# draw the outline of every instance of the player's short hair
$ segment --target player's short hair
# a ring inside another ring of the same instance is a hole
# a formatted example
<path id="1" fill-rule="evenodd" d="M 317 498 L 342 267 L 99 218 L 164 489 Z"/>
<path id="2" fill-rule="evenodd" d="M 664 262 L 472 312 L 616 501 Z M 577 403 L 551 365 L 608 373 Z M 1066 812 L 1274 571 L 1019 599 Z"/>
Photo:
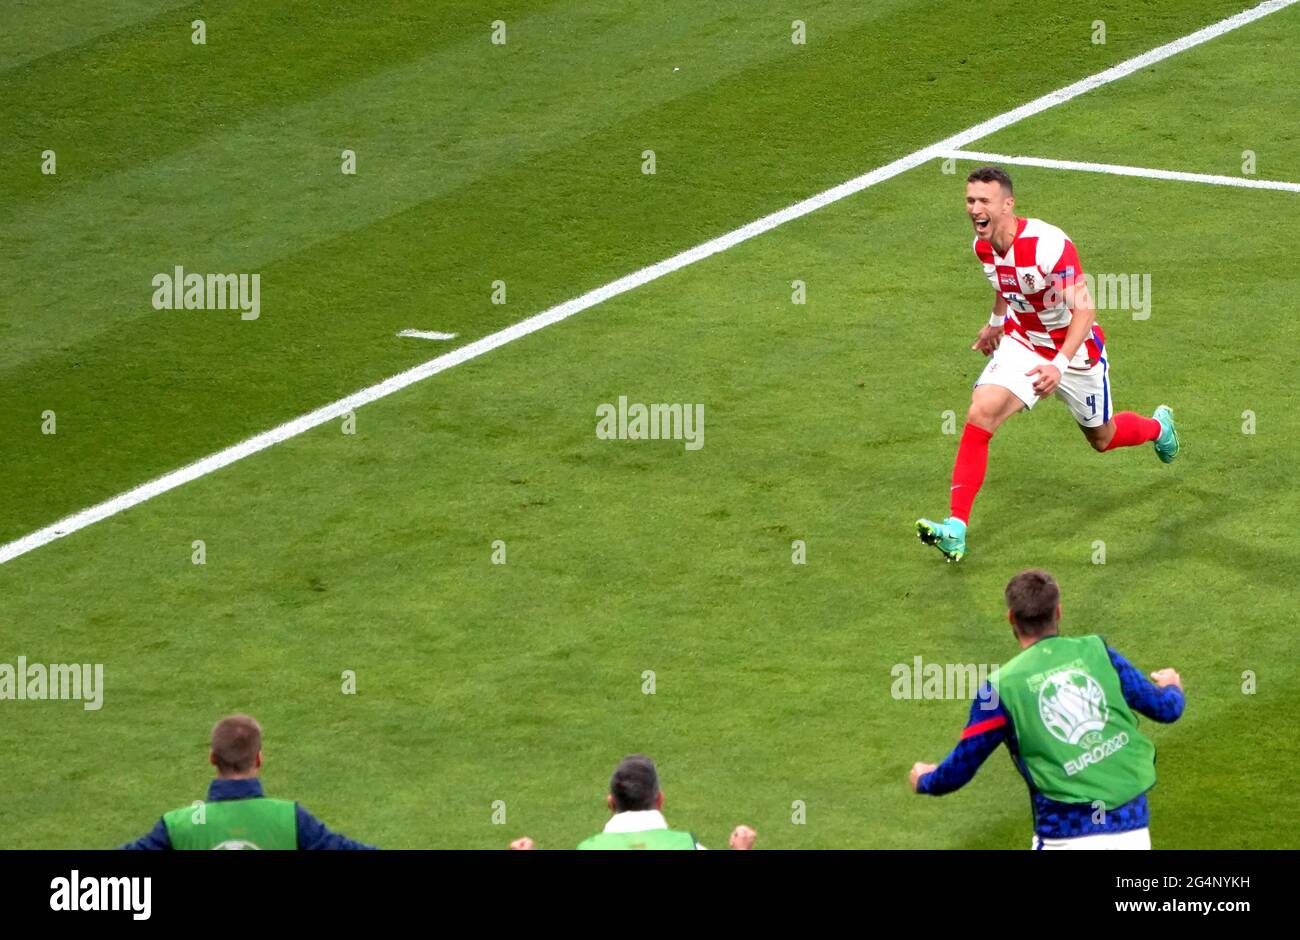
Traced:
<path id="1" fill-rule="evenodd" d="M 978 168 L 971 172 L 967 179 L 967 183 L 976 182 L 998 182 L 1008 195 L 1013 195 L 1014 191 L 1012 181 L 1008 173 L 999 167 L 987 165 Z"/>
<path id="2" fill-rule="evenodd" d="M 610 781 L 610 793 L 617 812 L 636 811 L 654 809 L 660 788 L 656 765 L 651 758 L 643 754 L 635 754 L 625 757 L 615 769 Z"/>
<path id="3" fill-rule="evenodd" d="M 1028 569 L 1017 574 L 1006 584 L 1005 593 L 1006 603 L 1019 633 L 1030 636 L 1039 636 L 1054 628 L 1056 623 L 1056 610 L 1060 600 L 1060 592 L 1057 583 L 1049 573 L 1040 569 Z"/>
<path id="4" fill-rule="evenodd" d="M 249 715 L 239 714 L 223 718 L 215 725 L 212 734 L 211 747 L 218 773 L 246 773 L 255 767 L 257 754 L 261 751 L 262 729 L 257 721 Z"/>

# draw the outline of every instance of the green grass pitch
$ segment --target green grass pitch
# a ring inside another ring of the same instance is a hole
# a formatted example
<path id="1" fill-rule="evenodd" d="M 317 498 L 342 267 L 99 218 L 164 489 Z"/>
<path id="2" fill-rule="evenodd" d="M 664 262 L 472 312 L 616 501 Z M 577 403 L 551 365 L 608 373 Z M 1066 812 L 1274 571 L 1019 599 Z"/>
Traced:
<path id="1" fill-rule="evenodd" d="M 1184 454 L 1167 468 L 1147 448 L 1095 455 L 1055 401 L 1015 418 L 996 436 L 964 563 L 951 567 L 914 539 L 913 519 L 944 514 L 955 442 L 943 413 L 963 414 L 982 359 L 968 348 L 990 305 L 962 209 L 963 178 L 933 161 L 359 410 L 353 435 L 334 421 L 0 566 L 0 661 L 104 663 L 104 703 L 0 701 L 0 747 L 7 756 L 2 848 L 110 847 L 144 833 L 164 811 L 204 796 L 207 731 L 220 714 L 247 710 L 264 722 L 268 794 L 296 799 L 346 835 L 392 848 L 500 848 L 525 833 L 545 848 L 568 848 L 601 827 L 607 774 L 623 754 L 643 750 L 659 760 L 670 821 L 719 848 L 736 822 L 754 825 L 762 848 L 1028 848 L 1031 831 L 1026 790 L 1003 752 L 963 791 L 939 800 L 912 796 L 905 775 L 914 760 L 941 760 L 965 723 L 967 701 L 893 699 L 895 663 L 1001 663 L 1014 652 L 1000 589 L 1020 567 L 1045 566 L 1062 581 L 1066 632 L 1099 632 L 1141 668 L 1178 667 L 1190 704 L 1175 726 L 1145 725 L 1160 749 L 1151 828 L 1157 848 L 1297 847 L 1300 794 L 1289 785 L 1300 702 L 1296 649 L 1296 325 L 1300 194 L 1011 166 L 1021 212 L 1065 227 L 1089 271 L 1151 274 L 1150 317 L 1104 310 L 1116 407 L 1147 412 L 1167 401 L 1179 417 Z M 1146 5 L 1023 0 L 1009 24 L 1003 7 L 944 0 L 772 3 L 295 3 L 73 0 L 0 6 L 0 442 L 0 544 L 1242 9 L 1246 3 L 1176 0 Z M 1261 179 L 1300 181 L 1299 6 L 1291 7 L 976 142 L 971 149 L 1239 176 L 1249 149 Z M 152 309 L 152 277 L 174 268 L 260 274 L 261 315 Z M 704 446 L 596 438 L 596 407 L 619 398 L 705 405 Z M 405 328 L 458 333 L 448 344 L 394 336 Z M 341 173 L 342 150 L 356 152 L 356 175 Z"/>

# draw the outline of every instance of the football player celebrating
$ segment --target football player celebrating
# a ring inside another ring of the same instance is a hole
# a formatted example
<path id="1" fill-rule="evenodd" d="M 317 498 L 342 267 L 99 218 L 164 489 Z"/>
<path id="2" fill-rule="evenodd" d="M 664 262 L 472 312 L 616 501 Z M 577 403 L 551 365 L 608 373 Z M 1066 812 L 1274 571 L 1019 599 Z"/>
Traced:
<path id="1" fill-rule="evenodd" d="M 966 209 L 975 231 L 974 249 L 995 292 L 993 313 L 971 348 L 992 357 L 975 385 L 952 476 L 949 515 L 942 523 L 920 518 L 915 526 L 922 543 L 936 546 L 949 562 L 961 561 L 966 552 L 966 532 L 974 499 L 985 478 L 990 440 L 999 426 L 1012 415 L 1051 394 L 1067 403 L 1091 447 L 1100 452 L 1152 442 L 1159 460 L 1169 464 L 1180 451 L 1171 409 L 1161 404 L 1150 419 L 1131 412 L 1112 413 L 1107 353 L 1075 247 L 1062 230 L 1038 219 L 1017 217 L 1011 178 L 1000 168 L 988 166 L 974 170 L 967 180 Z"/>

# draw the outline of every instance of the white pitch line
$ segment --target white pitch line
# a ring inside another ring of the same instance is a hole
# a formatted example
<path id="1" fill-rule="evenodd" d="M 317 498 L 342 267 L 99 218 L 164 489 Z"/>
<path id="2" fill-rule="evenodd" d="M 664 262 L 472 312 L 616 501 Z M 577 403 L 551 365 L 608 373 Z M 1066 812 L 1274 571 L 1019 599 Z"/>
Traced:
<path id="1" fill-rule="evenodd" d="M 395 334 L 397 337 L 414 338 L 443 341 L 453 339 L 458 335 L 455 333 L 449 333 L 434 331 L 424 331 L 413 329 L 404 329 Z"/>
<path id="2" fill-rule="evenodd" d="M 681 269 L 930 161 L 938 154 L 961 147 L 1023 120 L 1290 6 L 1300 0 L 1270 0 L 1080 80 L 790 206 L 581 295 L 278 426 L 67 517 L 0 547 L 0 565 L 63 537 L 335 419 L 354 410 L 618 296 Z"/>
<path id="3" fill-rule="evenodd" d="M 1287 191 L 1300 193 L 1300 183 L 1254 179 L 1119 165 L 1009 155 L 961 150 L 949 150 L 937 156 L 984 162 L 1089 172 L 1126 176 L 1201 183 L 1233 187 Z"/>

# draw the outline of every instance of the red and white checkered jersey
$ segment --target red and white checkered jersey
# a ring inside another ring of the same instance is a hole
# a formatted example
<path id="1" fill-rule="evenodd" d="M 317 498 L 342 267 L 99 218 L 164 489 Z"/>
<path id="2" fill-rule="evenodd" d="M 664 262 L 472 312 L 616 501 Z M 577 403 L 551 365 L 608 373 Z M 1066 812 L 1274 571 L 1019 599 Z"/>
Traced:
<path id="1" fill-rule="evenodd" d="M 1018 218 L 1015 237 L 1005 256 L 998 254 L 989 240 L 976 238 L 973 247 L 988 279 L 1007 304 L 1006 334 L 1021 342 L 1049 361 L 1054 358 L 1064 341 L 1073 315 L 1065 302 L 1063 290 L 1083 274 L 1075 246 L 1062 230 L 1038 219 Z M 1101 358 L 1105 339 L 1099 327 L 1094 326 L 1090 335 L 1080 347 L 1070 364 L 1070 368 L 1087 369 Z"/>

